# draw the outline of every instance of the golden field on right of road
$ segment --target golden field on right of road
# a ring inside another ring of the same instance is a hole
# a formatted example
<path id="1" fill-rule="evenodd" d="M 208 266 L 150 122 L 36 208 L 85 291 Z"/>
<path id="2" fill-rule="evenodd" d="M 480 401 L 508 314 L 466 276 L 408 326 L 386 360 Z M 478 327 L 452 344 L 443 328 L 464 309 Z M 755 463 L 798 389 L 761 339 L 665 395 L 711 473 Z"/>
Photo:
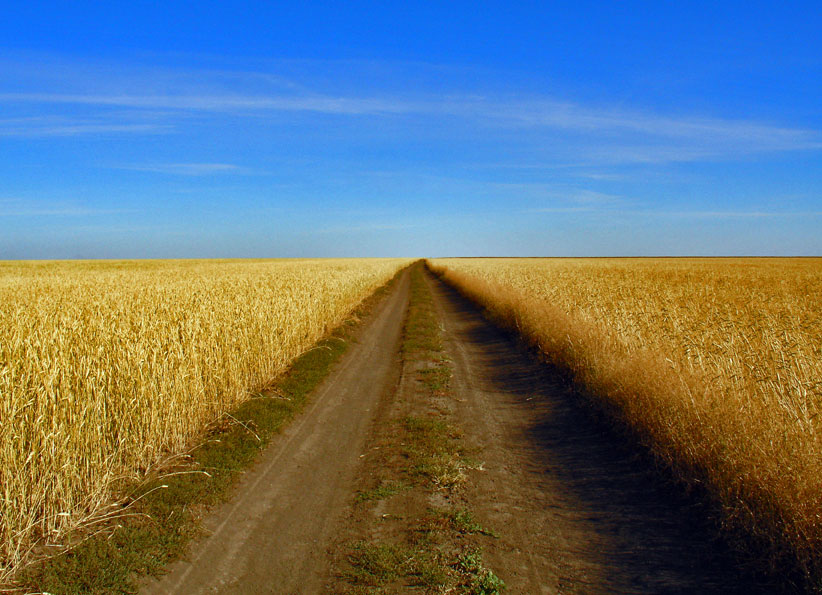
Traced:
<path id="1" fill-rule="evenodd" d="M 435 259 L 430 265 L 503 324 L 517 330 L 552 361 L 564 367 L 686 480 L 704 485 L 722 504 L 729 526 L 746 531 L 773 547 L 774 557 L 789 556 L 809 575 L 822 576 L 822 304 L 822 259 Z"/>

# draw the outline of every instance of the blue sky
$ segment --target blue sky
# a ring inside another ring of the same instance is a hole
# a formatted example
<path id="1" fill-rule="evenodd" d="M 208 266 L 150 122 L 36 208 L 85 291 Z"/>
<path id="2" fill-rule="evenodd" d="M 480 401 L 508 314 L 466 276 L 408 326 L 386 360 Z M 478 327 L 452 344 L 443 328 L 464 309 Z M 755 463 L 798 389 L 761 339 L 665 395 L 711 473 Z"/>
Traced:
<path id="1" fill-rule="evenodd" d="M 78 258 L 520 255 L 820 255 L 822 251 L 822 12 L 818 3 L 653 2 L 413 3 L 401 8 L 387 3 L 173 3 L 132 3 L 18 3 L 4 7 L 0 28 L 0 258 Z"/>

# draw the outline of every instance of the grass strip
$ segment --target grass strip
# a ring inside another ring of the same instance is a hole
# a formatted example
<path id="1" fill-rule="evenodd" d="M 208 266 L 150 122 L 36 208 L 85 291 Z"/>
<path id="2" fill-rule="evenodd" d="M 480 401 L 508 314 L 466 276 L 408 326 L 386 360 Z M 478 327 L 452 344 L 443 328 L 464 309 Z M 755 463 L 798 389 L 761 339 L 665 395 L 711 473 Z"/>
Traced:
<path id="1" fill-rule="evenodd" d="M 462 443 L 462 430 L 450 422 L 448 412 L 435 401 L 450 396 L 451 366 L 443 351 L 443 335 L 432 297 L 424 278 L 422 266 L 418 264 L 411 269 L 411 297 L 404 328 L 402 351 L 405 362 L 416 364 L 405 369 L 419 368 L 414 373 L 423 396 L 424 410 L 393 420 L 389 441 L 380 447 L 384 461 L 395 459 L 402 463 L 383 465 L 383 473 L 396 477 L 381 479 L 374 489 L 357 494 L 355 506 L 374 506 L 376 501 L 405 496 L 414 489 L 427 500 L 436 493 L 456 498 L 468 478 L 466 470 L 480 467 L 470 461 Z M 429 508 L 425 510 L 408 511 L 400 516 L 384 515 L 382 522 L 400 523 L 395 536 L 359 541 L 350 545 L 347 557 L 347 566 L 341 574 L 346 584 L 341 592 L 352 594 L 386 594 L 413 588 L 429 593 L 449 593 L 467 595 L 495 595 L 504 589 L 504 582 L 483 564 L 481 548 L 474 543 L 475 536 L 496 537 L 495 533 L 482 527 L 467 507 Z"/>
<path id="2" fill-rule="evenodd" d="M 392 280 L 377 290 L 354 312 L 347 322 L 296 360 L 286 374 L 267 390 L 253 396 L 223 417 L 209 429 L 203 441 L 189 453 L 175 459 L 177 463 L 151 475 L 139 483 L 124 482 L 117 491 L 123 495 L 119 510 L 113 512 L 101 524 L 70 536 L 68 547 L 25 568 L 18 577 L 18 583 L 30 590 L 58 595 L 135 593 L 140 575 L 157 575 L 169 563 L 183 555 L 189 542 L 200 533 L 200 521 L 208 507 L 228 499 L 239 476 L 253 462 L 268 443 L 306 404 L 311 393 L 328 375 L 354 339 L 354 333 L 360 322 L 389 291 L 403 271 L 399 271 Z"/>

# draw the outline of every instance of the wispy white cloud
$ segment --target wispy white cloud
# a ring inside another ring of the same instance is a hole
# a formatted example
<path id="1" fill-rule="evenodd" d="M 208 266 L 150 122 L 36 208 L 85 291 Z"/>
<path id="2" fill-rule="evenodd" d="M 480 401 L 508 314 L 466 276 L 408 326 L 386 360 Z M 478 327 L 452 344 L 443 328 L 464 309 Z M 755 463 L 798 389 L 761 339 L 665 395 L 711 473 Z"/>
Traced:
<path id="1" fill-rule="evenodd" d="M 146 172 L 191 176 L 201 176 L 221 174 L 239 174 L 252 173 L 251 169 L 237 165 L 228 163 L 167 163 L 163 164 L 131 164 L 112 166 L 113 169 L 119 169 Z"/>
<path id="2" fill-rule="evenodd" d="M 526 213 L 572 213 L 591 212 L 597 210 L 593 207 L 547 207 L 543 208 L 526 209 L 522 212 Z"/>
<path id="3" fill-rule="evenodd" d="M 532 101 L 516 101 L 492 104 L 493 112 L 486 110 L 481 102 L 476 108 L 490 116 L 518 121 L 529 125 L 571 129 L 581 131 L 632 131 L 655 137 L 743 141 L 761 143 L 782 143 L 793 144 L 801 139 L 809 142 L 814 141 L 817 148 L 822 141 L 815 131 L 779 126 L 752 121 L 686 116 L 674 117 L 634 110 L 587 106 L 576 103 L 543 99 Z"/>
<path id="4" fill-rule="evenodd" d="M 568 199 L 576 203 L 594 205 L 613 204 L 622 200 L 621 196 L 584 189 L 577 189 L 567 194 Z"/>
<path id="5" fill-rule="evenodd" d="M 140 212 L 135 209 L 105 209 L 75 206 L 68 206 L 62 207 L 57 206 L 53 207 L 32 207 L 0 208 L 0 217 L 81 217 L 98 216 L 116 214 L 122 214 Z"/>
<path id="6" fill-rule="evenodd" d="M 356 97 L 315 94 L 294 95 L 216 94 L 181 95 L 177 94 L 74 94 L 52 93 L 1 93 L 0 104 L 63 104 L 139 110 L 169 110 L 173 112 L 211 112 L 258 115 L 262 112 L 305 112 L 349 116 L 407 115 L 469 119 L 490 124 L 561 131 L 594 138 L 604 136 L 603 140 L 583 146 L 581 153 L 589 160 L 608 163 L 654 163 L 708 159 L 723 155 L 775 151 L 822 149 L 822 136 L 817 131 L 742 120 L 689 117 L 673 117 L 635 111 L 625 111 L 547 100 L 526 102 L 489 98 L 462 97 L 409 99 L 392 97 Z M 166 130 L 169 126 L 156 123 L 122 124 L 84 122 L 65 126 L 21 127 L 7 129 L 0 134 L 77 134 L 97 132 L 154 132 Z"/>
<path id="7" fill-rule="evenodd" d="M 591 206 L 565 207 L 561 206 L 529 209 L 522 210 L 526 213 L 618 213 L 622 215 L 636 216 L 647 219 L 714 220 L 747 220 L 780 219 L 804 217 L 822 217 L 822 211 L 806 211 L 800 212 L 788 211 L 784 212 L 766 211 L 728 211 L 706 210 L 671 211 L 648 209 L 623 209 L 593 205 Z"/>
<path id="8" fill-rule="evenodd" d="M 726 211 L 704 210 L 691 210 L 689 211 L 648 211 L 644 213 L 649 215 L 674 218 L 691 219 L 760 219 L 777 218 L 800 217 L 813 217 L 822 216 L 822 211 L 807 211 L 799 212 L 787 211 L 783 212 L 767 211 Z"/>
<path id="9" fill-rule="evenodd" d="M 1 103 L 24 103 L 69 104 L 115 107 L 226 112 L 257 110 L 286 111 L 300 111 L 347 115 L 425 112 L 425 104 L 417 104 L 388 99 L 326 96 L 320 95 L 288 96 L 272 96 L 235 94 L 215 95 L 144 95 L 122 94 L 100 95 L 36 93 L 2 93 L 0 97 Z"/>
<path id="10" fill-rule="evenodd" d="M 135 209 L 127 208 L 94 207 L 71 201 L 52 201 L 34 200 L 13 196 L 11 197 L 0 197 L 0 217 L 80 217 L 139 212 Z"/>
<path id="11" fill-rule="evenodd" d="M 174 127 L 157 125 L 139 124 L 125 124 L 121 125 L 103 124 L 78 124 L 74 125 L 28 128 L 22 128 L 0 129 L 0 136 L 11 137 L 67 137 L 85 135 L 98 135 L 127 133 L 146 134 L 159 134 L 169 132 Z"/>
<path id="12" fill-rule="evenodd" d="M 442 120 L 470 122 L 474 129 L 526 129 L 530 137 L 551 140 L 541 145 L 567 148 L 548 157 L 538 168 L 556 167 L 561 157 L 581 165 L 602 164 L 651 164 L 733 158 L 757 153 L 822 149 L 822 135 L 818 130 L 753 120 L 656 113 L 647 110 L 589 104 L 548 96 L 506 96 L 499 93 L 470 94 L 456 85 L 453 92 L 439 91 L 446 84 L 399 92 L 380 89 L 377 76 L 362 94 L 352 93 L 349 82 L 335 70 L 351 70 L 349 65 L 311 63 L 309 70 L 327 69 L 322 76 L 314 76 L 312 84 L 299 79 L 299 68 L 285 68 L 291 77 L 281 75 L 276 63 L 268 63 L 271 73 L 262 68 L 247 70 L 160 67 L 136 63 L 84 62 L 62 57 L 18 55 L 0 59 L 0 83 L 0 105 L 13 107 L 17 112 L 55 110 L 69 112 L 126 110 L 131 115 L 110 120 L 104 117 L 38 124 L 34 122 L 0 125 L 0 136 L 68 136 L 88 134 L 129 133 L 155 134 L 182 128 L 181 118 L 194 114 L 266 117 L 275 113 L 325 114 L 343 117 L 414 117 L 413 126 L 419 126 L 419 119 L 428 120 L 428 128 L 435 129 L 444 125 Z M 133 116 L 160 111 L 167 112 L 162 118 L 141 121 Z M 381 64 L 381 68 L 400 70 L 400 64 Z M 428 65 L 429 74 L 442 66 Z"/>
<path id="13" fill-rule="evenodd" d="M 383 223 L 364 223 L 366 224 L 347 225 L 333 226 L 316 229 L 316 233 L 333 234 L 359 232 L 397 231 L 419 227 L 419 225 L 410 223 L 406 224 Z"/>
<path id="14" fill-rule="evenodd" d="M 628 180 L 630 176 L 624 173 L 617 173 L 609 172 L 611 173 L 593 172 L 578 172 L 575 176 L 582 178 L 598 181 L 604 181 L 608 182 Z"/>
<path id="15" fill-rule="evenodd" d="M 560 201 L 577 205 L 602 206 L 619 204 L 624 202 L 624 198 L 619 195 L 606 193 L 578 187 L 547 183 L 502 183 L 496 182 L 483 184 L 486 186 L 503 189 L 507 191 L 517 191 L 535 198 L 545 198 L 555 201 Z"/>
<path id="16" fill-rule="evenodd" d="M 551 203 L 543 207 L 530 208 L 522 211 L 526 213 L 587 213 L 612 211 L 625 208 L 626 202 L 623 196 L 599 192 L 588 189 L 569 187 L 571 188 L 551 189 L 545 193 Z"/>
<path id="17" fill-rule="evenodd" d="M 599 165 L 613 166 L 628 165 L 654 165 L 668 163 L 703 161 L 724 157 L 734 157 L 770 151 L 805 150 L 816 148 L 816 144 L 802 141 L 791 145 L 781 144 L 778 149 L 771 143 L 764 145 L 757 145 L 743 142 L 733 143 L 704 139 L 699 145 L 689 142 L 646 143 L 644 144 L 616 142 L 593 144 L 579 148 L 578 155 L 585 165 L 592 163 Z"/>
<path id="18" fill-rule="evenodd" d="M 109 118 L 101 119 L 54 117 L 26 117 L 0 120 L 0 137 L 69 137 L 85 135 L 125 134 L 163 134 L 173 130 L 173 125 L 169 123 L 122 121 L 113 121 Z"/>

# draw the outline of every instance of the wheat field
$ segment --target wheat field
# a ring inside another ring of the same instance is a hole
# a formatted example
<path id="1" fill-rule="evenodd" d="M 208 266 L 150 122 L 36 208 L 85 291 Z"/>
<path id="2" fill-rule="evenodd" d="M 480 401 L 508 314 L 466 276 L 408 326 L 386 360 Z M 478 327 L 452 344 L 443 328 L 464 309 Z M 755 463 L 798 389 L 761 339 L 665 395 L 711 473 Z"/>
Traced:
<path id="1" fill-rule="evenodd" d="M 437 259 L 429 262 L 433 269 L 488 311 L 490 317 L 519 332 L 549 359 L 566 369 L 686 481 L 703 485 L 721 503 L 728 528 L 742 530 L 770 549 L 775 563 L 796 563 L 810 576 L 822 577 L 822 313 L 822 259 Z"/>
<path id="2" fill-rule="evenodd" d="M 282 373 L 293 359 L 343 321 L 359 303 L 409 262 L 401 259 L 344 259 L 330 260 L 0 262 L 0 579 L 9 575 L 33 543 L 59 539 L 67 530 L 89 521 L 110 497 L 111 482 L 121 477 L 137 477 L 170 453 L 180 452 L 207 425 Z"/>

